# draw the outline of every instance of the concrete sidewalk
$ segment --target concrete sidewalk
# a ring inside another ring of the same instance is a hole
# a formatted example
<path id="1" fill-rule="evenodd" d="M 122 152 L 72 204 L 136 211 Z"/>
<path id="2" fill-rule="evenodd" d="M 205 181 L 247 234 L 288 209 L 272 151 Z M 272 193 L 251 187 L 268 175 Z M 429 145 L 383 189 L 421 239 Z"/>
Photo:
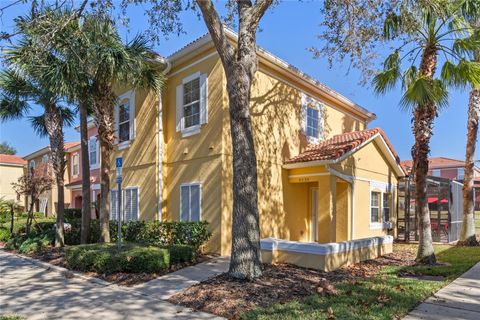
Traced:
<path id="1" fill-rule="evenodd" d="M 102 281 L 93 281 L 87 278 L 65 276 L 61 269 L 40 264 L 35 261 L 12 254 L 0 250 L 0 314 L 17 314 L 32 319 L 115 319 L 218 319 L 222 319 L 206 313 L 192 311 L 193 310 L 172 304 L 158 298 L 155 294 L 129 288 L 122 287 Z M 161 284 L 157 283 L 158 288 Z"/>
<path id="2" fill-rule="evenodd" d="M 461 276 L 426 300 L 411 312 L 403 319 L 408 320 L 420 319 L 451 320 L 455 319 L 480 320 L 480 263 L 477 263 L 475 266 Z"/>
<path id="3" fill-rule="evenodd" d="M 173 295 L 182 291 L 193 285 L 212 277 L 228 271 L 230 259 L 229 257 L 220 257 L 193 266 L 187 267 L 160 277 L 142 284 L 131 287 L 134 290 L 143 294 L 156 297 L 156 298 L 165 300 L 169 298 Z"/>

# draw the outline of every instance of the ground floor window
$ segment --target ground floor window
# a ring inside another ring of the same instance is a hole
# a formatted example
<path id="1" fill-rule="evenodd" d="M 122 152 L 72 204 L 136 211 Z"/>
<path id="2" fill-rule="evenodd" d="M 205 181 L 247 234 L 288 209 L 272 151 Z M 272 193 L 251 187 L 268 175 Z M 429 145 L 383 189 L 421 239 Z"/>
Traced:
<path id="1" fill-rule="evenodd" d="M 380 211 L 380 200 L 381 194 L 380 192 L 372 191 L 371 194 L 371 221 L 372 223 L 376 223 L 381 222 L 379 213 Z"/>
<path id="2" fill-rule="evenodd" d="M 192 183 L 190 184 L 182 184 L 180 188 L 180 221 L 200 221 L 201 217 L 201 187 L 200 183 Z"/>
<path id="3" fill-rule="evenodd" d="M 383 196 L 383 204 L 382 208 L 383 216 L 383 221 L 386 222 L 390 221 L 390 216 L 391 198 L 391 194 L 387 193 L 384 193 Z"/>
<path id="4" fill-rule="evenodd" d="M 139 212 L 139 191 L 137 187 L 128 187 L 123 190 L 122 198 L 123 210 L 123 221 L 137 221 Z M 111 220 L 118 220 L 118 201 L 119 199 L 118 194 L 118 190 L 111 190 L 110 209 L 110 216 Z"/>

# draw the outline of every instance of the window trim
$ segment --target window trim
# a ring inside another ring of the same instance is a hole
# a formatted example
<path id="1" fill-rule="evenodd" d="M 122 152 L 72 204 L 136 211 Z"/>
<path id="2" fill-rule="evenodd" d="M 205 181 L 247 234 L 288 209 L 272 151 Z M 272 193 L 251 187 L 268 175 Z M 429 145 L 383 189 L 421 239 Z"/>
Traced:
<path id="1" fill-rule="evenodd" d="M 382 228 L 382 218 L 381 216 L 382 210 L 383 192 L 379 190 L 375 189 L 371 189 L 370 192 L 370 198 L 369 196 L 370 202 L 370 208 L 369 212 L 370 216 L 369 222 L 370 220 L 370 229 Z M 379 196 L 378 202 L 379 200 L 378 206 L 374 207 L 373 205 L 372 207 L 372 194 L 376 192 Z M 380 218 L 376 221 L 372 221 L 372 209 L 377 207 L 378 211 L 378 218 Z"/>
<path id="2" fill-rule="evenodd" d="M 122 222 L 128 222 L 124 219 L 126 216 L 126 207 L 125 209 L 126 203 L 126 190 L 132 190 L 136 189 L 137 191 L 137 220 L 127 220 L 130 221 L 139 221 L 140 219 L 140 187 L 138 186 L 129 186 L 122 188 L 121 206 L 123 211 Z M 118 189 L 116 188 L 110 190 L 110 204 L 113 204 L 112 203 L 111 192 L 114 191 L 118 193 Z M 112 220 L 112 206 L 110 205 L 110 220 Z"/>
<path id="3" fill-rule="evenodd" d="M 382 223 L 388 223 L 390 222 L 392 218 L 392 214 L 393 198 L 392 193 L 388 192 L 382 192 L 382 210 L 381 208 L 382 216 Z M 390 197 L 390 201 L 386 202 L 388 203 L 389 215 L 389 220 L 386 220 L 385 217 L 384 209 L 386 208 L 385 203 L 385 195 L 387 195 Z"/>
<path id="4" fill-rule="evenodd" d="M 182 79 L 178 86 L 176 88 L 176 131 L 181 133 L 182 138 L 188 137 L 200 133 L 201 127 L 208 123 L 208 74 L 198 71 Z M 183 104 L 184 94 L 184 85 L 189 82 L 190 82 L 198 78 L 199 80 L 199 124 L 185 128 L 184 107 L 197 102 L 192 102 L 188 104 Z M 181 113 L 181 118 L 179 114 L 179 113 Z"/>
<path id="5" fill-rule="evenodd" d="M 302 132 L 305 137 L 310 144 L 316 144 L 320 142 L 320 141 L 324 139 L 324 120 L 322 114 L 325 108 L 325 104 L 317 99 L 302 92 L 301 101 L 301 111 L 302 117 L 301 122 Z M 308 123 L 308 109 L 318 110 L 318 127 L 317 132 L 318 130 L 318 136 L 316 137 L 308 135 L 307 131 Z"/>
<path id="6" fill-rule="evenodd" d="M 126 215 L 126 207 L 125 209 L 126 201 L 126 191 L 129 190 L 137 190 L 137 215 L 136 220 L 127 220 L 130 221 L 139 221 L 140 215 L 140 187 L 136 186 L 126 186 L 122 191 L 122 199 L 123 205 L 122 203 L 124 214 L 125 217 Z"/>
<path id="7" fill-rule="evenodd" d="M 197 221 L 202 221 L 202 183 L 197 181 L 198 182 L 182 183 L 180 184 L 179 193 L 180 202 L 179 203 L 179 221 L 184 221 L 186 221 L 182 220 L 182 211 L 181 213 L 182 207 L 182 187 L 186 187 L 199 186 L 199 220 Z M 189 220 L 186 220 L 187 221 L 192 221 L 191 218 L 191 206 L 189 202 Z"/>
<path id="8" fill-rule="evenodd" d="M 117 146 L 118 150 L 122 150 L 127 148 L 130 146 L 136 135 L 136 121 L 135 94 L 135 90 L 129 90 L 117 97 L 117 102 L 114 109 L 115 134 L 115 143 Z M 120 124 L 119 119 L 119 108 L 124 100 L 128 100 L 129 106 L 129 140 L 119 142 L 119 128 Z"/>
<path id="9" fill-rule="evenodd" d="M 71 158 L 71 169 L 72 177 L 78 177 L 80 173 L 80 162 L 79 153 L 77 152 L 73 152 Z M 75 175 L 75 162 L 74 160 L 76 156 L 78 160 L 77 159 L 78 165 L 77 163 L 78 171 Z"/>

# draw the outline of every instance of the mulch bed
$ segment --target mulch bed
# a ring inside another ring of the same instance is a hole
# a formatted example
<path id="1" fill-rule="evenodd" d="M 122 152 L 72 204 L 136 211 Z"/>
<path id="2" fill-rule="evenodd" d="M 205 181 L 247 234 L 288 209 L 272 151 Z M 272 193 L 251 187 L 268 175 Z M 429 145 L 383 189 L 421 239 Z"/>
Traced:
<path id="1" fill-rule="evenodd" d="M 178 270 L 190 266 L 207 261 L 214 257 L 210 255 L 199 255 L 196 260 L 190 263 L 181 263 L 170 266 L 169 268 L 161 272 L 155 273 L 130 273 L 120 272 L 108 275 L 91 272 L 85 272 L 86 275 L 94 277 L 113 283 L 124 286 L 132 286 L 152 280 L 161 276 Z M 62 248 L 48 247 L 38 253 L 28 254 L 29 257 L 49 263 L 53 265 L 63 267 L 69 269 L 64 258 L 64 249 Z"/>
<path id="2" fill-rule="evenodd" d="M 313 294 L 330 295 L 337 295 L 335 283 L 342 281 L 349 281 L 353 283 L 359 280 L 376 276 L 384 266 L 409 266 L 415 264 L 415 251 L 402 251 L 391 253 L 373 260 L 366 261 L 330 272 L 325 272 L 302 268 L 286 264 L 269 265 L 265 264 L 262 276 L 251 282 L 230 278 L 227 274 L 223 274 L 193 286 L 185 291 L 171 297 L 169 301 L 175 304 L 179 304 L 193 309 L 210 313 L 225 317 L 229 319 L 238 319 L 241 313 L 251 309 L 260 307 L 264 308 L 277 303 L 284 303 L 296 299 L 300 299 Z"/>

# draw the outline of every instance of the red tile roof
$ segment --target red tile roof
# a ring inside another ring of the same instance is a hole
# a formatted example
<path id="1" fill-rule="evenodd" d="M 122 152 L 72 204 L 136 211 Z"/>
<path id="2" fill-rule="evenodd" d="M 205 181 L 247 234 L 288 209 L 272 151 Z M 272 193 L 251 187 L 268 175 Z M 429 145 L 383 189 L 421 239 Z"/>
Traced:
<path id="1" fill-rule="evenodd" d="M 73 147 L 80 145 L 80 142 L 79 141 L 75 141 L 73 142 L 65 142 L 64 145 L 64 149 L 67 150 Z"/>
<path id="2" fill-rule="evenodd" d="M 318 144 L 312 145 L 307 148 L 307 150 L 297 156 L 285 161 L 285 163 L 291 163 L 315 161 L 330 160 L 337 160 L 349 152 L 358 147 L 373 137 L 377 134 L 381 135 L 394 156 L 396 161 L 399 162 L 399 158 L 393 148 L 383 131 L 379 128 L 373 128 L 360 131 L 349 132 L 337 135 L 334 136 Z"/>
<path id="3" fill-rule="evenodd" d="M 443 157 L 432 157 L 430 158 L 429 159 L 429 169 L 447 168 L 450 167 L 463 167 L 464 165 L 464 161 L 462 160 L 455 159 Z M 401 165 L 409 172 L 413 165 L 413 160 L 403 160 L 405 161 L 401 161 Z"/>
<path id="4" fill-rule="evenodd" d="M 18 156 L 14 155 L 0 154 L 0 163 L 12 164 L 21 165 L 26 165 L 27 162 L 22 158 Z"/>

